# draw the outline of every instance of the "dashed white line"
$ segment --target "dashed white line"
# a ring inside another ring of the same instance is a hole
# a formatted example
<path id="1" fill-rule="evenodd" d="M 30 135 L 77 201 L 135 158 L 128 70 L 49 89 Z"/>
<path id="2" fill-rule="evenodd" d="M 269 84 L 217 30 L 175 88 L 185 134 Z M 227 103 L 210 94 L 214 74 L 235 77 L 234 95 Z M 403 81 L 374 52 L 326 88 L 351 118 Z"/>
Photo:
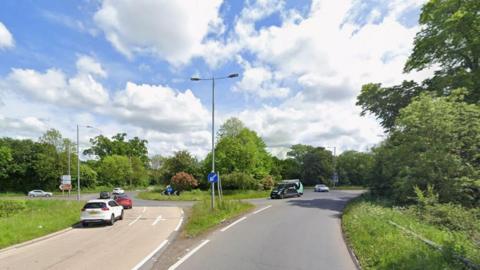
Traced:
<path id="1" fill-rule="evenodd" d="M 178 231 L 180 227 L 183 222 L 183 217 L 182 217 L 179 222 L 174 231 Z"/>
<path id="2" fill-rule="evenodd" d="M 140 262 L 135 266 L 131 269 L 133 270 L 137 270 L 143 266 L 143 264 L 156 254 L 160 249 L 168 243 L 168 240 L 164 240 L 157 248 L 148 255 Z"/>
<path id="3" fill-rule="evenodd" d="M 244 217 L 243 217 L 239 219 L 227 226 L 220 230 L 221 232 L 225 232 L 227 230 L 231 227 L 242 221 L 246 219 L 245 215 Z"/>
<path id="4" fill-rule="evenodd" d="M 152 224 L 153 227 L 155 225 L 161 220 L 162 216 L 161 216 L 162 215 L 158 216 Z"/>
<path id="5" fill-rule="evenodd" d="M 168 270 L 174 270 L 184 262 L 196 252 L 210 241 L 211 240 L 206 239 L 198 246 L 192 250 L 183 257 L 173 265 L 168 268 Z"/>
<path id="6" fill-rule="evenodd" d="M 273 205 L 269 205 L 265 207 L 258 210 L 252 213 L 255 214 L 256 214 L 267 209 L 271 207 Z"/>
<path id="7" fill-rule="evenodd" d="M 138 216 L 135 220 L 128 224 L 128 226 L 131 226 L 132 225 L 139 220 L 142 216 L 141 214 L 140 216 Z"/>
<path id="8" fill-rule="evenodd" d="M 142 213 L 145 213 L 146 211 L 146 207 L 144 207 Z"/>

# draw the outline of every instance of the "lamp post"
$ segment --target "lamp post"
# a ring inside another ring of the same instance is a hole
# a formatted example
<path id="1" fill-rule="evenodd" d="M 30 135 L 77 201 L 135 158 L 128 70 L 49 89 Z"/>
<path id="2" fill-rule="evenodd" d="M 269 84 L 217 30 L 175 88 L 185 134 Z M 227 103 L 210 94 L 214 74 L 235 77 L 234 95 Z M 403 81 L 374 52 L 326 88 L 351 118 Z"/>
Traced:
<path id="1" fill-rule="evenodd" d="M 334 174 L 332 178 L 333 186 L 335 189 L 336 180 L 338 180 L 338 176 L 336 166 L 336 146 L 326 146 L 323 148 L 332 148 L 333 150 L 332 162 L 334 167 Z"/>
<path id="2" fill-rule="evenodd" d="M 88 125 L 84 126 L 81 126 L 77 124 L 77 164 L 77 200 L 80 200 L 80 193 L 81 195 L 80 186 L 80 156 L 79 137 L 79 128 L 82 127 L 99 130 L 101 133 L 101 130 L 92 126 Z"/>
<path id="3" fill-rule="evenodd" d="M 211 140 L 212 146 L 211 144 L 212 152 L 212 173 L 216 172 L 215 171 L 215 164 L 214 133 L 214 128 L 215 124 L 214 120 L 215 98 L 215 80 L 234 78 L 240 76 L 236 73 L 234 73 L 227 76 L 222 77 L 218 77 L 204 78 L 193 77 L 192 76 L 191 81 L 211 81 L 212 83 L 212 136 Z M 212 182 L 211 185 L 212 192 L 211 199 L 211 207 L 213 210 L 214 206 L 214 182 Z"/>

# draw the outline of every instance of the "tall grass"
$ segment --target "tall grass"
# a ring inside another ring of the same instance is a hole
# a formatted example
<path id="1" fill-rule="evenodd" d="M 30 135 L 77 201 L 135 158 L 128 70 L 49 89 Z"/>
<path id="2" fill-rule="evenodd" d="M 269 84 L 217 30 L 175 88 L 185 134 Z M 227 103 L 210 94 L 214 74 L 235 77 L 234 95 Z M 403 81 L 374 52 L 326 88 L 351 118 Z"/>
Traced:
<path id="1" fill-rule="evenodd" d="M 480 248 L 469 238 L 468 233 L 461 231 L 453 231 L 427 223 L 417 218 L 412 212 L 405 209 L 393 207 L 387 203 L 370 198 L 365 195 L 349 203 L 345 210 L 342 221 L 342 226 L 348 240 L 357 255 L 363 269 L 464 269 L 463 264 L 453 258 L 452 254 L 455 253 L 470 259 L 476 263 L 480 263 Z M 406 234 L 389 223 L 390 220 L 418 234 L 443 246 L 445 251 L 441 252 Z"/>
<path id="2" fill-rule="evenodd" d="M 186 236 L 190 237 L 194 237 L 221 223 L 224 220 L 230 219 L 240 215 L 254 208 L 254 205 L 250 204 L 250 203 L 233 200 L 225 200 L 221 203 L 217 202 L 215 210 L 211 210 L 211 206 L 209 200 L 203 200 L 196 203 L 192 208 L 191 214 L 189 217 L 185 226 L 185 232 Z"/>
<path id="3" fill-rule="evenodd" d="M 204 191 L 197 189 L 196 190 L 181 192 L 180 196 L 172 195 L 171 196 L 165 195 L 158 191 L 150 191 L 140 192 L 136 197 L 147 200 L 157 200 L 164 201 L 162 200 L 183 201 L 199 201 L 208 199 L 212 194 L 208 191 Z M 234 200 L 242 199 L 265 198 L 269 197 L 270 191 L 243 190 L 225 190 L 223 193 L 225 199 L 236 199 Z M 215 194 L 218 195 L 218 193 Z"/>
<path id="4" fill-rule="evenodd" d="M 72 201 L 42 200 L 25 200 L 25 208 L 21 211 L 9 216 L 0 218 L 0 248 L 2 248 L 36 238 L 71 226 L 79 220 L 80 212 L 84 202 Z"/>

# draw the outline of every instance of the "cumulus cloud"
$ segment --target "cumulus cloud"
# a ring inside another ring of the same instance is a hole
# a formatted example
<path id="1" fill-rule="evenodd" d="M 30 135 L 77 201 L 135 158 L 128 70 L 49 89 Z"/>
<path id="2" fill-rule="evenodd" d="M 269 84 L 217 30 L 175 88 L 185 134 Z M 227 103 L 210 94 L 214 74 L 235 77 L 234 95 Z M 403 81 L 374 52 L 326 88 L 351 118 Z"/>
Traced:
<path id="1" fill-rule="evenodd" d="M 267 67 L 263 67 L 247 67 L 242 75 L 242 79 L 234 86 L 233 90 L 238 92 L 242 92 L 250 95 L 257 96 L 263 99 L 266 98 L 282 98 L 287 97 L 290 91 L 289 88 L 281 86 L 279 81 L 275 74 Z"/>
<path id="2" fill-rule="evenodd" d="M 29 117 L 17 118 L 7 117 L 1 114 L 0 115 L 0 130 L 4 130 L 16 135 L 20 134 L 25 135 L 36 134 L 43 131 L 47 129 L 47 125 L 44 120 L 40 119 L 36 117 Z"/>
<path id="3" fill-rule="evenodd" d="M 32 69 L 27 69 L 13 68 L 4 80 L 0 82 L 0 87 L 4 90 L 9 90 L 15 93 L 21 93 L 28 98 L 34 100 L 62 106 L 87 107 L 105 105 L 108 101 L 109 97 L 108 93 L 101 84 L 95 80 L 94 75 L 106 76 L 106 72 L 102 69 L 101 65 L 91 58 L 86 56 L 80 56 L 77 62 L 77 74 L 72 77 L 68 77 L 62 70 L 51 68 L 42 73 Z"/>
<path id="4" fill-rule="evenodd" d="M 114 116 L 127 121 L 137 126 L 167 133 L 174 133 L 199 130 L 205 129 L 207 124 L 208 114 L 207 110 L 203 107 L 199 99 L 195 97 L 191 90 L 187 90 L 184 92 L 179 92 L 166 86 L 144 84 L 140 85 L 130 82 L 128 82 L 124 90 L 117 92 L 114 98 L 112 112 Z"/>
<path id="5" fill-rule="evenodd" d="M 173 1 L 163 0 L 159 1 L 141 0 L 124 0 L 118 1 L 104 0 L 100 8 L 94 16 L 94 20 L 103 31 L 111 44 L 120 52 L 131 59 L 136 53 L 146 53 L 155 55 L 176 65 L 186 63 L 193 57 L 202 53 L 203 40 L 209 32 L 221 29 L 222 21 L 218 14 L 222 0 L 196 1 Z"/>
<path id="6" fill-rule="evenodd" d="M 0 49 L 5 48 L 10 48 L 14 46 L 14 40 L 12 35 L 6 27 L 1 21 L 0 24 Z"/>

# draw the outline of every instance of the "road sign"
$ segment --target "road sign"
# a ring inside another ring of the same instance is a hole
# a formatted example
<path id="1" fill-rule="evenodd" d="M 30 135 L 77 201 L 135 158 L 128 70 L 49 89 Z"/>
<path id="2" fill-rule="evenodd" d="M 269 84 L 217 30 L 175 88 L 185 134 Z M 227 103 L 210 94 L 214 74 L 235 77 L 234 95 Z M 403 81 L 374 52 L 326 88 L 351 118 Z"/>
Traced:
<path id="1" fill-rule="evenodd" d="M 69 175 L 62 175 L 61 178 L 61 184 L 66 185 L 71 185 L 71 176 Z"/>
<path id="2" fill-rule="evenodd" d="M 60 186 L 59 184 L 59 189 L 63 191 L 67 190 L 71 190 L 72 189 L 72 185 L 70 184 L 61 184 Z"/>
<path id="3" fill-rule="evenodd" d="M 218 175 L 216 173 L 212 172 L 208 175 L 208 177 L 207 178 L 209 183 L 214 183 L 218 182 Z"/>

